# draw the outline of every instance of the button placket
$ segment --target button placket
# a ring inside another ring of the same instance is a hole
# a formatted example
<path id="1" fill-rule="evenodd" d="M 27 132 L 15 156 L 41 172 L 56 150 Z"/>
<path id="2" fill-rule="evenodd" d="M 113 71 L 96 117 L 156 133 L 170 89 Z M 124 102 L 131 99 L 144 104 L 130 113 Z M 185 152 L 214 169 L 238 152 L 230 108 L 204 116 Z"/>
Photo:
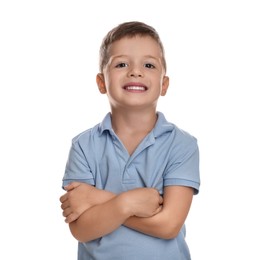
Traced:
<path id="1" fill-rule="evenodd" d="M 137 181 L 137 179 L 135 175 L 136 171 L 134 164 L 137 157 L 141 153 L 155 142 L 155 139 L 151 132 L 144 140 L 143 140 L 134 152 L 128 159 L 125 166 L 123 174 L 122 181 L 125 184 L 135 184 Z"/>
<path id="2" fill-rule="evenodd" d="M 119 164 L 120 168 L 120 173 L 121 183 L 123 183 L 124 174 L 126 167 L 128 161 L 130 156 L 129 155 L 127 151 L 121 142 L 118 138 L 114 133 L 111 133 L 112 141 L 113 142 L 117 157 L 117 160 Z"/>

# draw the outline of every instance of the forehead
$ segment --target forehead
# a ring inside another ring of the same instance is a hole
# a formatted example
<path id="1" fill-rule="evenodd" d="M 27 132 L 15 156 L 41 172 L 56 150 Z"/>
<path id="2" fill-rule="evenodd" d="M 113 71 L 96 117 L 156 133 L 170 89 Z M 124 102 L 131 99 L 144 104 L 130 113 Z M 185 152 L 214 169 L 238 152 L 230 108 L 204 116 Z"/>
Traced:
<path id="1" fill-rule="evenodd" d="M 112 43 L 109 49 L 109 56 L 128 55 L 140 55 L 147 56 L 162 57 L 162 52 L 160 46 L 156 40 L 149 36 L 135 36 L 131 37 L 125 37 L 118 40 Z"/>

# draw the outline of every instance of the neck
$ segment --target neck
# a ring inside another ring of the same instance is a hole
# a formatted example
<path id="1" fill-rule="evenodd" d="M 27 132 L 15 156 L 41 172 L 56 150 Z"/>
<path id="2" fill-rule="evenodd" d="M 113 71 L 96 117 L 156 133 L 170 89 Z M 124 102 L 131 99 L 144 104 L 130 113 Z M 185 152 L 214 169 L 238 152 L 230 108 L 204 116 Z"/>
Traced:
<path id="1" fill-rule="evenodd" d="M 114 130 L 117 134 L 122 132 L 129 133 L 149 133 L 153 128 L 156 122 L 157 118 L 156 110 L 142 111 L 133 111 L 117 110 L 111 109 L 112 126 Z"/>

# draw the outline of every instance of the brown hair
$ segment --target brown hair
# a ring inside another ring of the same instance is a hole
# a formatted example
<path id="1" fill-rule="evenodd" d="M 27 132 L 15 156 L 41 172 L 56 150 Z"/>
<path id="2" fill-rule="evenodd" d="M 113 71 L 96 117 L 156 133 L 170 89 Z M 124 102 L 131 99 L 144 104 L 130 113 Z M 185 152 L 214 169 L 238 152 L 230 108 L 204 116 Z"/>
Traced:
<path id="1" fill-rule="evenodd" d="M 100 50 L 100 57 L 99 66 L 100 72 L 102 72 L 104 67 L 108 63 L 109 57 L 108 51 L 112 43 L 125 37 L 130 37 L 130 38 L 138 35 L 141 36 L 149 36 L 153 38 L 159 45 L 161 49 L 162 53 L 162 60 L 165 71 L 166 69 L 166 62 L 165 57 L 164 48 L 158 33 L 154 28 L 146 24 L 141 22 L 134 21 L 132 22 L 127 22 L 120 24 L 108 32 L 106 36 L 104 38 L 101 45 Z"/>

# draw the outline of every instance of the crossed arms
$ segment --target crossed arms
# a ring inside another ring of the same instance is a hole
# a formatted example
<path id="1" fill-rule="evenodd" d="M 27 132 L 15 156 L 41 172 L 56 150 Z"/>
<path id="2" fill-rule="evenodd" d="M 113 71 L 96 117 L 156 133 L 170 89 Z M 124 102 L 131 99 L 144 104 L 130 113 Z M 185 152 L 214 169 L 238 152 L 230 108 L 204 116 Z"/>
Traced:
<path id="1" fill-rule="evenodd" d="M 88 184 L 76 182 L 73 182 L 65 187 L 66 193 L 60 197 L 61 206 L 65 220 L 69 225 L 72 234 L 79 242 L 87 242 L 106 235 L 115 230 L 122 225 L 143 233 L 149 235 L 164 239 L 170 239 L 176 237 L 185 221 L 190 208 L 193 196 L 193 189 L 189 187 L 179 186 L 168 186 L 164 188 L 164 194 L 162 198 L 156 189 L 152 188 L 139 188 L 122 193 L 118 195 L 107 191 L 98 189 Z"/>

